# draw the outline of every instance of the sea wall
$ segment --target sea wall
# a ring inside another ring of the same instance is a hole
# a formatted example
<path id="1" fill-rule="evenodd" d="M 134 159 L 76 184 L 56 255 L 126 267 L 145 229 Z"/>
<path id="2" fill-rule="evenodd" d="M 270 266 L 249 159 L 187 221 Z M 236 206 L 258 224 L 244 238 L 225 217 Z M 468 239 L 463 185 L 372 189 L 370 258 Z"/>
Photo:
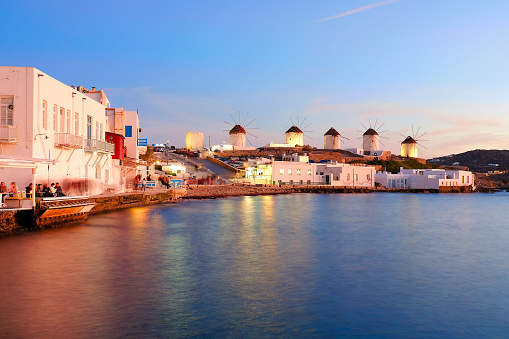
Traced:
<path id="1" fill-rule="evenodd" d="M 285 194 L 293 192 L 291 188 L 286 188 L 269 185 L 257 186 L 231 184 L 233 185 L 189 185 L 186 195 L 181 198 L 186 199 L 201 199 L 218 198 L 236 196 L 272 195 L 275 194 Z"/>

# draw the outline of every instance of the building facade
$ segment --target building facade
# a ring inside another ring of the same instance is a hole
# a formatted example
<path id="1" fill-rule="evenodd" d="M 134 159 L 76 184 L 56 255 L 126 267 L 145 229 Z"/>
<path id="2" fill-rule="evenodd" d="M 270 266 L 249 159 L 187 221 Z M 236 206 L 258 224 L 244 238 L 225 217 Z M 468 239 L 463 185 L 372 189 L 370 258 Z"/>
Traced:
<path id="1" fill-rule="evenodd" d="M 375 182 L 382 186 L 389 188 L 404 189 L 430 189 L 439 190 L 443 187 L 474 187 L 474 177 L 473 172 L 457 170 L 431 169 L 405 169 L 401 168 L 399 173 L 396 174 L 384 172 L 379 172 L 375 174 Z"/>
<path id="2" fill-rule="evenodd" d="M 36 182 L 43 183 L 60 182 L 64 188 L 76 194 L 94 194 L 102 192 L 102 187 L 110 182 L 112 166 L 111 156 L 114 152 L 114 145 L 105 141 L 106 121 L 105 110 L 110 104 L 103 91 L 89 90 L 80 86 L 77 88 L 68 86 L 37 69 L 32 67 L 16 67 L 0 66 L 0 151 L 1 155 L 56 160 L 50 165 L 39 165 L 36 169 Z M 16 181 L 19 187 L 26 187 L 31 182 L 31 172 L 9 168 L 3 168 L 0 172 L 5 182 Z"/>

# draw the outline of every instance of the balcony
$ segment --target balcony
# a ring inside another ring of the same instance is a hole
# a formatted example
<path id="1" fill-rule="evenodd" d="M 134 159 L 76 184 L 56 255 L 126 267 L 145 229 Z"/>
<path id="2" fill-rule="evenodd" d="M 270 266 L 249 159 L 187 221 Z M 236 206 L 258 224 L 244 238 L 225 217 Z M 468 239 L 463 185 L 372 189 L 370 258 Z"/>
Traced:
<path id="1" fill-rule="evenodd" d="M 55 147 L 60 148 L 73 148 L 78 149 L 83 148 L 83 138 L 80 136 L 73 135 L 68 133 L 55 133 Z"/>
<path id="2" fill-rule="evenodd" d="M 137 142 L 137 146 L 147 146 L 147 138 L 143 139 L 138 139 Z"/>
<path id="3" fill-rule="evenodd" d="M 114 154 L 114 150 L 115 146 L 114 144 L 99 140 L 95 139 L 86 139 L 86 142 L 85 151 L 90 152 L 95 152 L 109 154 Z"/>
<path id="4" fill-rule="evenodd" d="M 17 143 L 17 126 L 5 125 L 0 125 L 0 143 Z"/>

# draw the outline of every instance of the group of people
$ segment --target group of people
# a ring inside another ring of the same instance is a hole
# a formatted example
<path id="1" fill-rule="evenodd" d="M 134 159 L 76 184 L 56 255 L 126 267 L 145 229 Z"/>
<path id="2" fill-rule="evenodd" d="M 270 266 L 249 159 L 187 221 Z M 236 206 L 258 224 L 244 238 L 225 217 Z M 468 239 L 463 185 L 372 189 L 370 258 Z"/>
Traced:
<path id="1" fill-rule="evenodd" d="M 41 183 L 36 185 L 35 194 L 36 197 L 56 197 L 65 196 L 65 195 L 58 181 L 57 183 L 53 183 L 49 186 L 44 183 L 44 187 Z M 17 187 L 16 182 L 12 182 L 9 190 L 6 186 L 5 182 L 0 182 L 0 193 L 7 195 L 11 197 L 21 198 L 21 193 Z M 33 184 L 31 182 L 25 189 L 26 197 L 31 199 L 33 190 Z"/>

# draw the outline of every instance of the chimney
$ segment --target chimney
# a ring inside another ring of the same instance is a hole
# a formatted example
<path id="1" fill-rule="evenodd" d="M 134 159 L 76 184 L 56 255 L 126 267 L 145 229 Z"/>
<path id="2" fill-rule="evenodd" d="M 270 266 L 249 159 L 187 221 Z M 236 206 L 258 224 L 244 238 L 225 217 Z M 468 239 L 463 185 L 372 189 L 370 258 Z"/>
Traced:
<path id="1" fill-rule="evenodd" d="M 92 92 L 94 92 L 96 88 L 95 86 L 93 87 L 92 88 Z"/>

